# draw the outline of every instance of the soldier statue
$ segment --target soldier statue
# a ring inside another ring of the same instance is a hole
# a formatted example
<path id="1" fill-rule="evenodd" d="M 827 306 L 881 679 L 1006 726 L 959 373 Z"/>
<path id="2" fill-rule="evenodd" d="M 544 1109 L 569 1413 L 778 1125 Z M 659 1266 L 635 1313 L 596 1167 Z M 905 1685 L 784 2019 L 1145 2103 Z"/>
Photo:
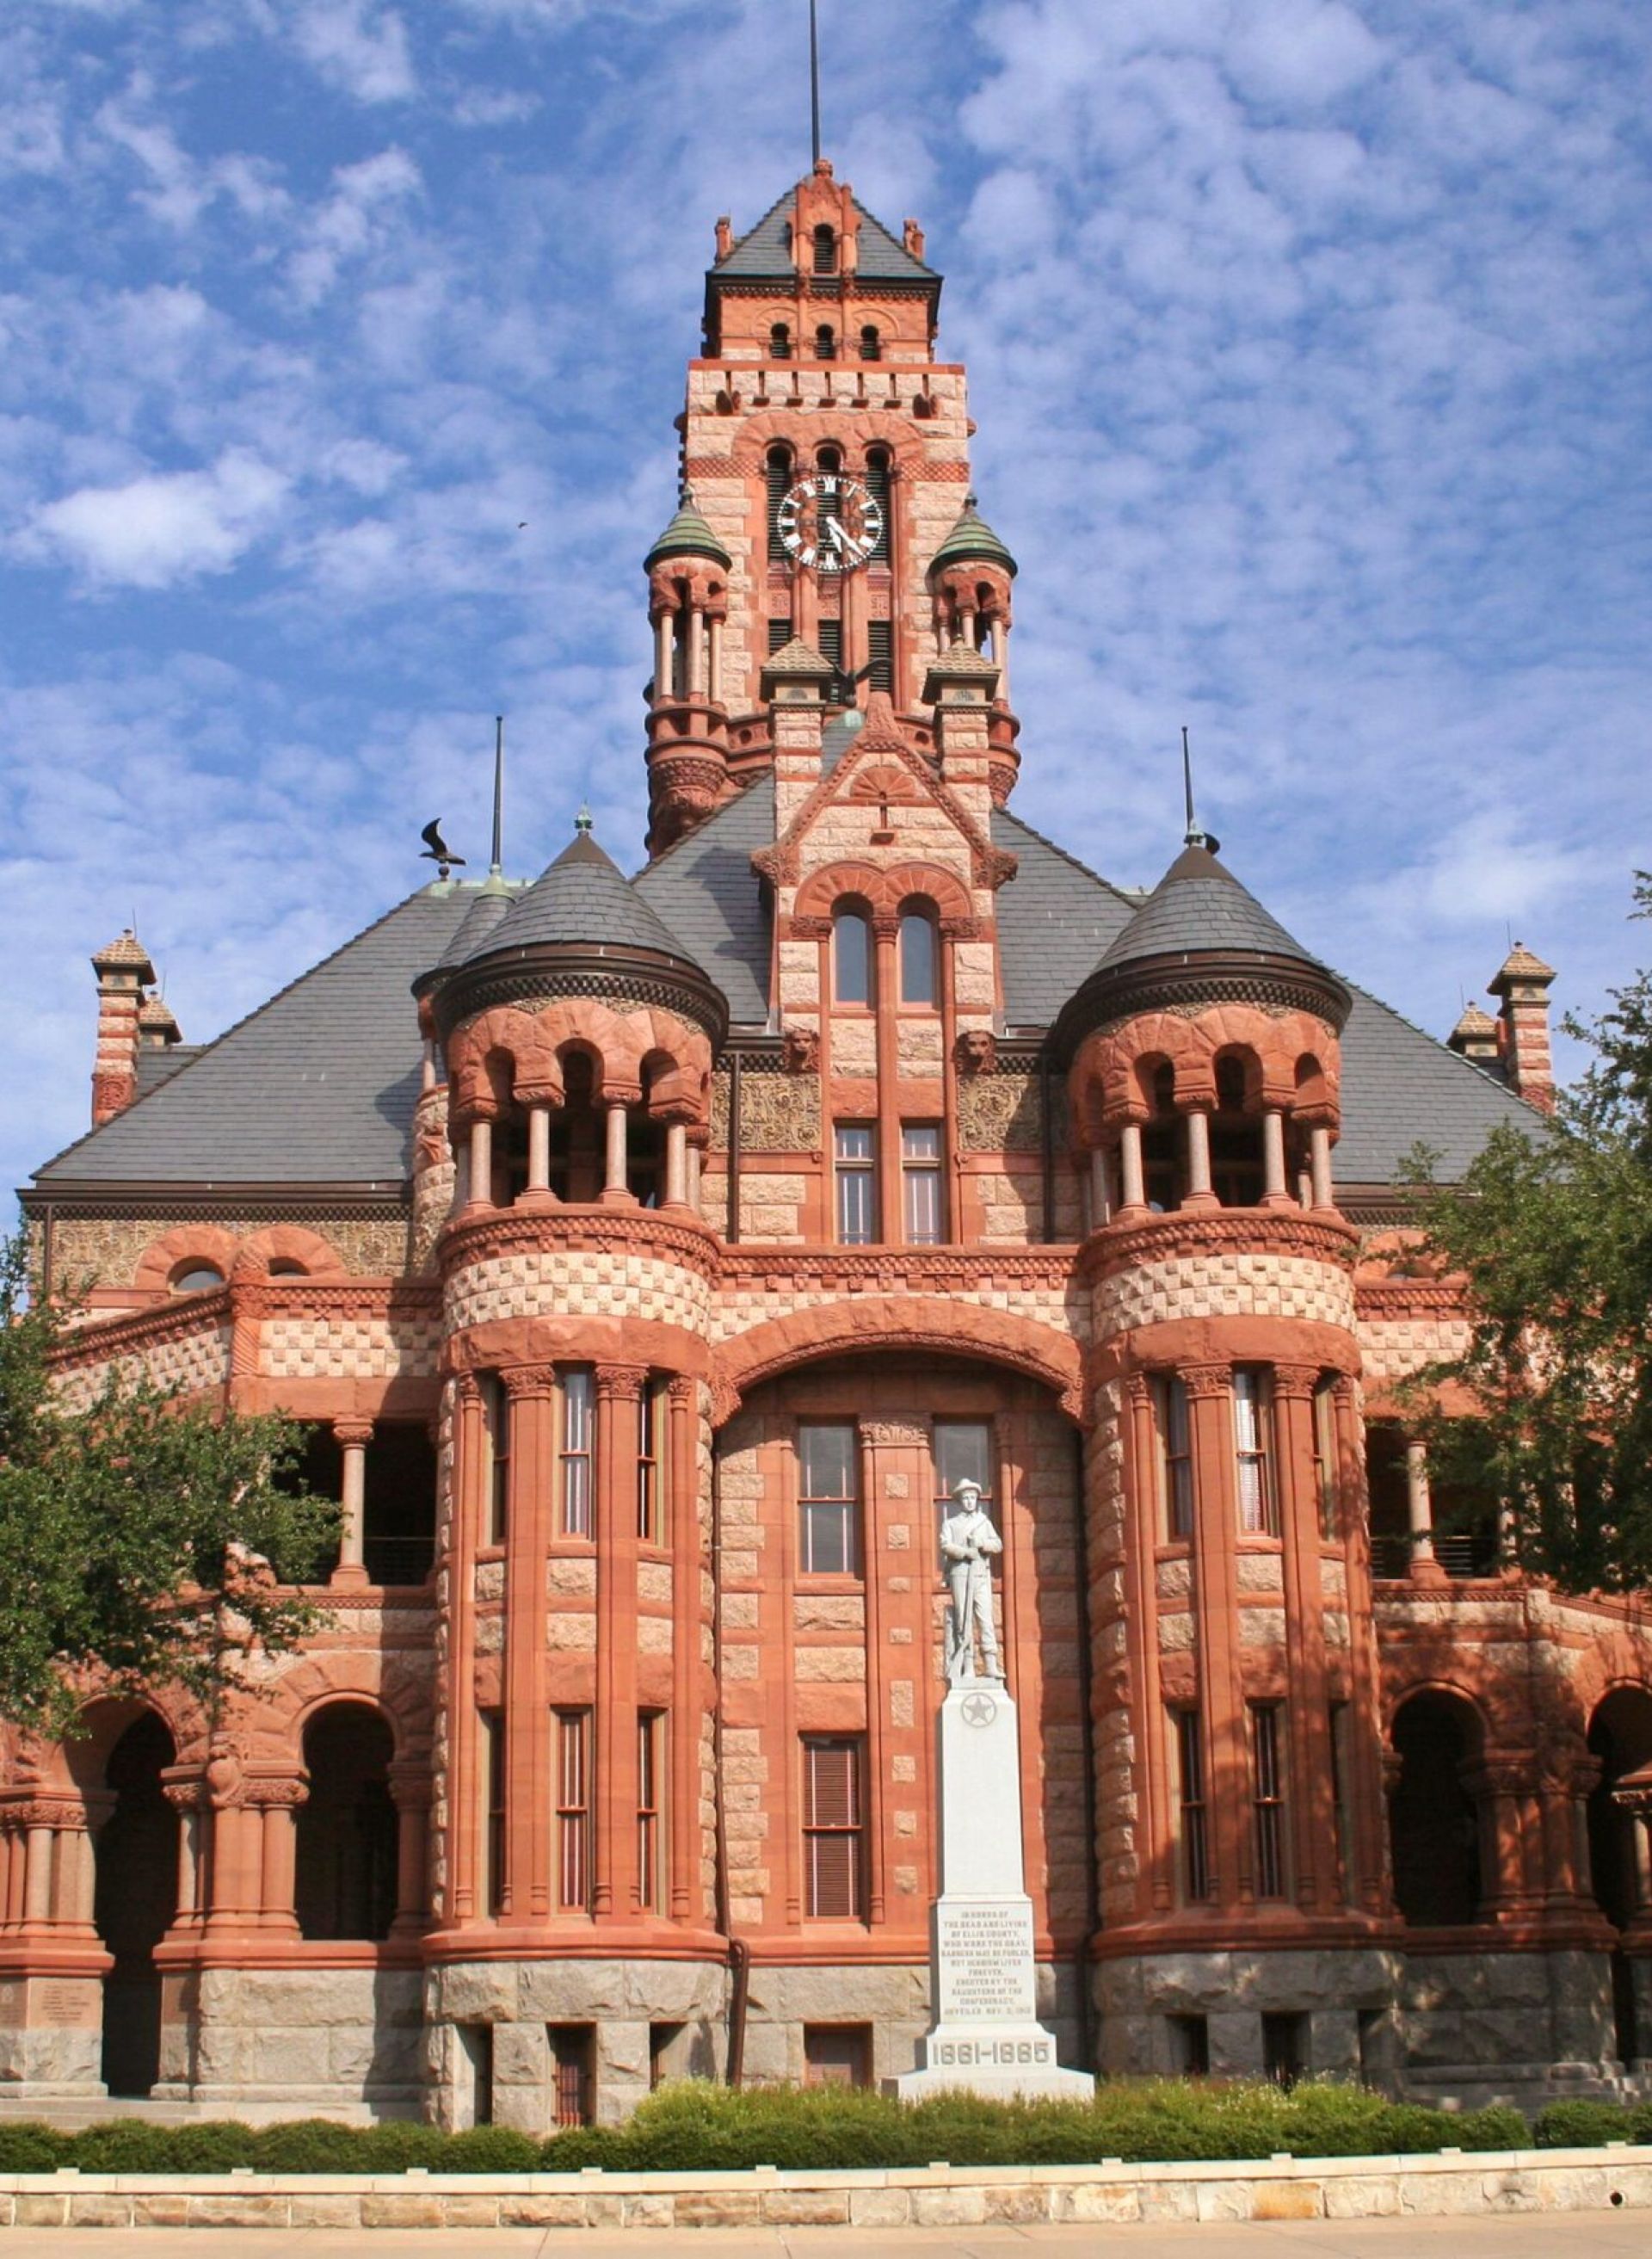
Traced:
<path id="1" fill-rule="evenodd" d="M 991 1557 L 1002 1552 L 1002 1541 L 981 1504 L 980 1486 L 967 1478 L 956 1486 L 953 1505 L 943 1521 L 939 1540 L 943 1571 L 951 1598 L 947 1627 L 946 1675 L 952 1686 L 1001 1680 L 993 1609 Z M 978 1671 L 975 1652 L 979 1636 L 981 1665 Z"/>

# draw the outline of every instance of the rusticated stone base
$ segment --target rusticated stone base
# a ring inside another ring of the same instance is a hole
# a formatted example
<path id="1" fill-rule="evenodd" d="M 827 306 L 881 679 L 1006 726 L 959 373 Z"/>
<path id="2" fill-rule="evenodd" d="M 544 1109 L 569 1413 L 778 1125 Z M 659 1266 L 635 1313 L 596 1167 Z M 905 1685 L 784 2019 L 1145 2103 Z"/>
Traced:
<path id="1" fill-rule="evenodd" d="M 261 2119 L 324 2114 L 363 2119 L 422 2114 L 421 1976 L 417 1969 L 333 1968 L 306 1969 L 210 1969 L 168 1976 L 164 1982 L 160 2081 L 153 2091 L 155 2099 L 210 2104 L 229 2114 L 244 2114 L 251 2105 Z"/>
<path id="2" fill-rule="evenodd" d="M 1599 1952 L 1573 1950 L 1413 1955 L 1405 1966 L 1400 2006 L 1407 2092 L 1421 2100 L 1450 2099 L 1469 2106 L 1505 2100 L 1531 2110 L 1551 2099 L 1583 2095 L 1618 2096 L 1648 2090 L 1652 2079 L 1617 2056 L 1610 1960 Z M 1634 1966 L 1643 2046 L 1652 2054 L 1652 1972 L 1643 1963 Z"/>
<path id="3" fill-rule="evenodd" d="M 102 2097 L 102 1985 L 98 1978 L 54 1974 L 11 1976 L 0 1980 L 0 2092 L 25 2099 Z"/>
<path id="4" fill-rule="evenodd" d="M 723 2070 L 728 1974 L 722 1963 L 664 1960 L 545 1959 L 445 1963 L 426 1973 L 424 1992 L 426 2115 L 448 2130 L 459 2129 L 490 2113 L 492 2121 L 540 2135 L 555 2123 L 555 2078 L 551 2037 L 552 2027 L 589 2027 L 595 2116 L 602 2124 L 622 2121 L 650 2090 L 652 2050 L 661 2026 L 673 2030 L 664 2065 L 671 2076 L 717 2077 Z M 477 2036 L 488 2034 L 484 2053 Z"/>
<path id="5" fill-rule="evenodd" d="M 1188 2069 L 1181 2018 L 1204 2018 L 1210 2072 L 1219 2076 L 1257 2077 L 1264 2071 L 1264 2015 L 1299 2016 L 1301 2067 L 1310 2075 L 1364 2078 L 1374 2085 L 1392 2086 L 1400 2070 L 1395 2008 L 1400 1981 L 1399 1956 L 1384 1950 L 1356 1947 L 1328 1950 L 1172 1952 L 1102 1962 L 1096 1970 L 1096 2001 L 1100 2017 L 1100 2067 L 1106 2075 L 1173 2075 Z"/>

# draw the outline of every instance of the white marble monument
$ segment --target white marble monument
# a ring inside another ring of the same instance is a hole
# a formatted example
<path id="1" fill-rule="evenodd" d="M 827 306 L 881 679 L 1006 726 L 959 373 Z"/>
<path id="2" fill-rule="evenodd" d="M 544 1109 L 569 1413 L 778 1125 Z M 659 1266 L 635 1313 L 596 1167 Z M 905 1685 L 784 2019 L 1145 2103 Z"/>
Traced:
<path id="1" fill-rule="evenodd" d="M 947 1692 L 939 1718 L 942 1890 L 932 1913 L 933 2027 L 922 2042 L 922 2066 L 894 2082 L 905 2100 L 959 2085 L 989 2095 L 1088 2099 L 1094 2088 L 1092 2075 L 1059 2067 L 1054 2036 L 1037 2019 L 1032 1906 L 1024 1887 L 1018 1727 L 1015 1710 L 1002 1680 L 993 1609 L 992 1558 L 1003 1550 L 975 1484 L 960 1482 L 941 1531 L 942 1564 L 950 1594 L 946 1650 Z"/>

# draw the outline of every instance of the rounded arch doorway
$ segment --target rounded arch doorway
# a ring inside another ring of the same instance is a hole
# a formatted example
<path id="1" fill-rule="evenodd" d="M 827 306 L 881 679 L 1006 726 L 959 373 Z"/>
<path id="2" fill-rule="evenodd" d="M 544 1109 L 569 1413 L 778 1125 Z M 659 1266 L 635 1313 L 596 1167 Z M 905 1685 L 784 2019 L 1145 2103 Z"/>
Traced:
<path id="1" fill-rule="evenodd" d="M 161 1983 L 153 1954 L 172 1921 L 176 1903 L 179 1821 L 163 1792 L 162 1773 L 177 1754 L 172 1734 L 156 1713 L 145 1709 L 117 1732 L 101 1768 L 103 1790 L 113 1802 L 96 1838 L 94 1923 L 114 1963 L 103 1979 L 102 2076 L 111 2097 L 147 2097 L 160 2072 Z"/>

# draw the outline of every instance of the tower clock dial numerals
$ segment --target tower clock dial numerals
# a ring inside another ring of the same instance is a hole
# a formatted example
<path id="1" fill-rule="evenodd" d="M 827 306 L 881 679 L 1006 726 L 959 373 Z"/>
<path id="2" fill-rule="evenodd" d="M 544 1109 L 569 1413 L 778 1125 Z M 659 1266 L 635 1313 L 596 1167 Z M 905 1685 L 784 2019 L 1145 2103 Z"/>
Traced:
<path id="1" fill-rule="evenodd" d="M 777 512 L 777 529 L 785 549 L 794 564 L 822 574 L 844 574 L 865 564 L 877 550 L 884 531 L 884 515 L 880 502 L 861 482 L 841 473 L 822 472 L 800 479 L 784 495 Z"/>

